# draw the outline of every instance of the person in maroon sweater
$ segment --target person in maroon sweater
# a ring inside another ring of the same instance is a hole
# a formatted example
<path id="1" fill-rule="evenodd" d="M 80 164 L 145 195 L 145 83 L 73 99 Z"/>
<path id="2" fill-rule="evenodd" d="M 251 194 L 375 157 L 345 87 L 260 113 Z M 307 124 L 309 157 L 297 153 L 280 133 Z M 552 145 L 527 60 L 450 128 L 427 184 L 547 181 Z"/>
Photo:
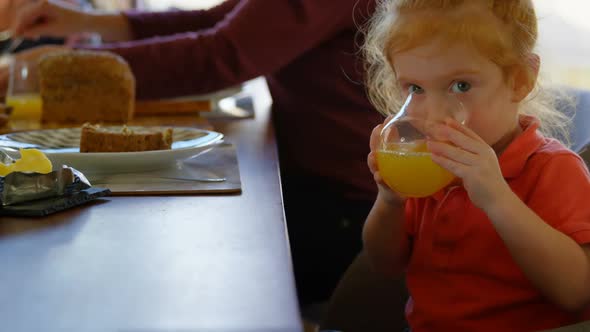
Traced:
<path id="1" fill-rule="evenodd" d="M 358 28 L 372 15 L 375 0 L 229 0 L 209 10 L 150 13 L 145 12 L 103 13 L 84 13 L 55 1 L 40 1 L 20 9 L 13 29 L 17 35 L 32 37 L 43 35 L 64 36 L 74 32 L 92 32 L 101 34 L 106 44 L 99 49 L 117 53 L 128 61 L 137 79 L 137 94 L 139 98 L 170 97 L 211 92 L 263 75 L 267 80 L 273 100 L 273 116 L 277 130 L 286 214 L 299 297 L 302 304 L 327 299 L 341 275 L 361 248 L 361 234 L 362 224 L 376 195 L 374 183 L 366 165 L 371 129 L 383 120 L 366 98 L 362 75 L 363 65 L 356 47 L 361 44 Z M 36 55 L 48 50 L 37 50 Z"/>

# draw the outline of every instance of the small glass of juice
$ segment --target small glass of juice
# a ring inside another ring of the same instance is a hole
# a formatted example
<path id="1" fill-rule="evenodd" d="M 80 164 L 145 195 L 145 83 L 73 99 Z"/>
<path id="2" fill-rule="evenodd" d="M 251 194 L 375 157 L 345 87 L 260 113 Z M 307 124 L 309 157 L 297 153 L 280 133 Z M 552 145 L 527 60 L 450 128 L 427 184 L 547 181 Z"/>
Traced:
<path id="1" fill-rule="evenodd" d="M 436 110 L 428 109 L 424 102 L 417 96 L 410 94 L 400 111 L 390 120 L 384 126 L 381 133 L 381 145 L 376 154 L 379 171 L 385 183 L 393 190 L 406 197 L 426 197 L 434 194 L 449 185 L 456 178 L 453 174 L 432 161 L 431 154 L 428 150 L 426 142 L 429 130 L 437 123 L 441 123 L 447 118 L 451 117 L 465 124 L 467 114 L 462 104 L 454 96 L 449 96 L 445 106 L 443 102 Z"/>
<path id="2" fill-rule="evenodd" d="M 40 96 L 39 83 L 37 72 L 37 65 L 36 61 L 31 61 L 12 59 L 10 63 L 10 76 L 6 99 L 6 104 L 13 108 L 10 118 L 12 120 L 40 121 L 42 109 L 42 101 Z"/>

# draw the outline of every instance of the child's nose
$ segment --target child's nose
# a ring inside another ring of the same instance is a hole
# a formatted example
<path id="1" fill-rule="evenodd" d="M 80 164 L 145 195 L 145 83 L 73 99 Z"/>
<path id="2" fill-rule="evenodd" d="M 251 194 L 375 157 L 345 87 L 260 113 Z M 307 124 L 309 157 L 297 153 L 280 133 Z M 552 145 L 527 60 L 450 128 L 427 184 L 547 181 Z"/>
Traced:
<path id="1" fill-rule="evenodd" d="M 450 106 L 450 102 L 447 96 L 443 96 L 438 94 L 432 94 L 426 98 L 424 114 L 426 115 L 426 121 L 435 123 L 439 122 L 443 122 L 447 117 L 451 116 L 448 112 Z"/>

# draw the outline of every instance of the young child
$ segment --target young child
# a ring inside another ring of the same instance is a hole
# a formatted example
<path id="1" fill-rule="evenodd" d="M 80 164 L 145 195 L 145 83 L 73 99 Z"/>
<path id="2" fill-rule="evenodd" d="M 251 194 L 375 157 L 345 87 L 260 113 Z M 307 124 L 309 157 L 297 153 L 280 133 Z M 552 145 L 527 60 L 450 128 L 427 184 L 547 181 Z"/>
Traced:
<path id="1" fill-rule="evenodd" d="M 582 160 L 556 140 L 542 135 L 563 128 L 566 121 L 539 92 L 534 92 L 540 60 L 533 52 L 537 37 L 537 22 L 532 0 L 383 0 L 368 30 L 365 48 L 368 64 L 369 92 L 375 105 L 385 114 L 391 114 L 409 94 L 413 93 L 413 102 L 431 106 L 451 94 L 461 101 L 470 114 L 466 126 L 450 119 L 436 126 L 427 144 L 434 161 L 457 176 L 462 184 L 449 187 L 430 197 L 405 199 L 388 188 L 380 176 L 375 157 L 382 125 L 374 129 L 368 163 L 379 189 L 378 197 L 366 221 L 363 236 L 366 251 L 376 269 L 389 273 L 405 273 L 411 297 L 406 308 L 407 319 L 413 331 L 536 331 L 568 325 L 579 321 L 590 300 L 590 177 Z"/>

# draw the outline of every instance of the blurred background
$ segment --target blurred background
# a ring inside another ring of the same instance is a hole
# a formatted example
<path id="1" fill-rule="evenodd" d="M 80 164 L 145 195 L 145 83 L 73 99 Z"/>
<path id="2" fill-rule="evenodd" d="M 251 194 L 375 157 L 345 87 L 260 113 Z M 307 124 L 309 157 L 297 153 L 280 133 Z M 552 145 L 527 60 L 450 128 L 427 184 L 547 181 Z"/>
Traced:
<path id="1" fill-rule="evenodd" d="M 590 20 L 587 15 L 590 11 L 590 0 L 564 0 L 560 1 L 548 0 L 534 0 L 538 10 L 540 35 L 539 46 L 539 52 L 542 58 L 542 71 L 546 79 L 554 83 L 561 83 L 583 88 L 590 89 Z"/>

